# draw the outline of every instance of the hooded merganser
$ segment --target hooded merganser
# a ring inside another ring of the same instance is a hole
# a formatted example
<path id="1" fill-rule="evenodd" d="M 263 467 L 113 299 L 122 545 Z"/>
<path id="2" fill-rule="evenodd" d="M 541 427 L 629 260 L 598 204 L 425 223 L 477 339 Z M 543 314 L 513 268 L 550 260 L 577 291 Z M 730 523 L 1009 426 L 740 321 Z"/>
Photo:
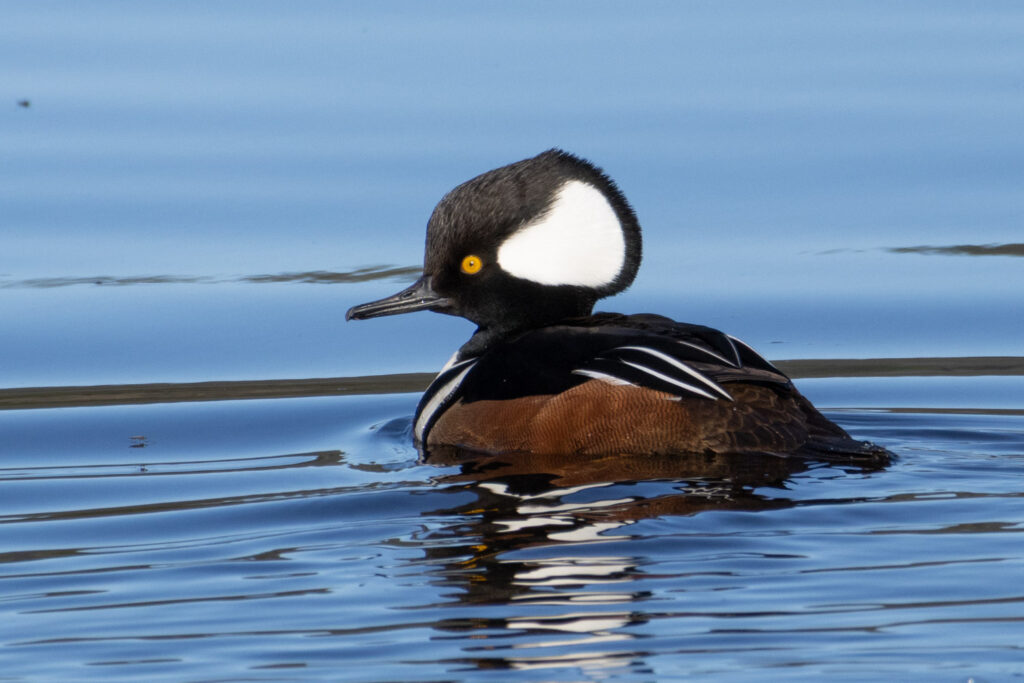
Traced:
<path id="1" fill-rule="evenodd" d="M 680 323 L 658 315 L 591 314 L 596 300 L 622 291 L 632 283 L 641 261 L 641 230 L 633 210 L 614 182 L 599 167 L 557 148 L 478 176 L 454 188 L 438 203 L 428 223 L 423 274 L 414 284 L 393 296 L 351 308 L 345 319 L 360 319 L 424 310 L 461 316 L 479 325 L 477 330 L 446 364 L 420 399 L 412 426 L 415 440 L 425 453 L 442 446 L 489 454 L 514 452 L 591 454 L 748 453 L 792 454 L 827 460 L 885 464 L 888 451 L 855 439 L 820 414 L 783 373 L 738 339 L 704 326 Z"/>

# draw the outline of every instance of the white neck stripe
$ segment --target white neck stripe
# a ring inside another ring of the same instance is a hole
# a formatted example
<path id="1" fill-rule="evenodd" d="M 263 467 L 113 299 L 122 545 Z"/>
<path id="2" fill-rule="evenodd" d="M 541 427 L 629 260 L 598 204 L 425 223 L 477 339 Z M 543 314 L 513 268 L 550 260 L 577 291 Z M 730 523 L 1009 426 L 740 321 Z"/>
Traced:
<path id="1" fill-rule="evenodd" d="M 416 440 L 425 445 L 428 428 L 436 412 L 441 408 L 457 389 L 467 374 L 474 367 L 476 358 L 471 364 L 469 360 L 462 362 L 470 364 L 449 381 L 434 394 L 420 412 L 415 422 L 413 432 Z M 429 393 L 433 388 L 433 383 L 426 392 Z"/>

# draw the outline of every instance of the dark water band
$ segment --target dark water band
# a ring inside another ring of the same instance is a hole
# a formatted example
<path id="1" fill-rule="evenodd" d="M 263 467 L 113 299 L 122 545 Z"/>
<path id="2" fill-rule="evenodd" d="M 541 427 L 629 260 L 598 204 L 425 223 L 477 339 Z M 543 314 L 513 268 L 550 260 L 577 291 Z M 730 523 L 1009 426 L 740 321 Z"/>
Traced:
<path id="1" fill-rule="evenodd" d="M 434 373 L 405 373 L 400 374 L 328 378 L 108 385 L 10 388 L 0 390 L 0 410 L 177 402 L 285 398 L 342 395 L 361 395 L 422 392 L 434 377 Z M 1024 357 L 993 356 L 982 357 L 835 359 L 775 360 L 775 365 L 794 379 L 854 377 L 967 376 L 1024 376 Z"/>

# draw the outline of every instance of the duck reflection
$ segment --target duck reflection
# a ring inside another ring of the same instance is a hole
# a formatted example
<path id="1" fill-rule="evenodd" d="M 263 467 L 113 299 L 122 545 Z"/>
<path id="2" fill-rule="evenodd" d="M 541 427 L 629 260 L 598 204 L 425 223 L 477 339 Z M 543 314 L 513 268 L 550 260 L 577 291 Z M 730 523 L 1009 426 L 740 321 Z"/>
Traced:
<path id="1" fill-rule="evenodd" d="M 594 584 L 626 582 L 635 562 L 625 558 L 595 557 L 590 553 L 538 560 L 514 559 L 514 553 L 536 547 L 622 540 L 609 533 L 645 519 L 669 515 L 692 515 L 705 510 L 763 510 L 790 506 L 790 501 L 756 493 L 757 488 L 782 487 L 788 478 L 811 467 L 806 461 L 770 455 L 734 457 L 717 454 L 607 457 L 523 454 L 479 456 L 453 449 L 431 451 L 431 464 L 458 465 L 460 471 L 437 479 L 450 490 L 473 493 L 471 501 L 441 512 L 456 521 L 438 533 L 461 536 L 466 542 L 430 548 L 433 559 L 450 558 L 444 580 L 464 588 L 463 602 L 502 602 L 535 598 L 541 587 L 586 586 L 592 599 Z M 623 596 L 601 597 L 619 602 Z"/>
<path id="2" fill-rule="evenodd" d="M 472 493 L 472 499 L 451 508 L 429 513 L 451 517 L 451 523 L 431 532 L 423 546 L 438 582 L 456 589 L 453 606 L 502 606 L 495 615 L 442 620 L 434 625 L 438 630 L 472 637 L 463 663 L 487 669 L 568 666 L 596 669 L 643 666 L 643 655 L 622 643 L 634 640 L 649 617 L 641 605 L 651 597 L 650 591 L 638 588 L 638 579 L 651 579 L 649 547 L 630 543 L 645 534 L 626 530 L 642 520 L 720 510 L 759 511 L 793 506 L 791 500 L 771 496 L 770 490 L 784 488 L 790 477 L 822 464 L 768 454 L 737 457 L 718 454 L 606 457 L 522 454 L 482 456 L 453 449 L 431 451 L 429 463 L 458 466 L 458 470 L 435 480 L 450 493 Z"/>

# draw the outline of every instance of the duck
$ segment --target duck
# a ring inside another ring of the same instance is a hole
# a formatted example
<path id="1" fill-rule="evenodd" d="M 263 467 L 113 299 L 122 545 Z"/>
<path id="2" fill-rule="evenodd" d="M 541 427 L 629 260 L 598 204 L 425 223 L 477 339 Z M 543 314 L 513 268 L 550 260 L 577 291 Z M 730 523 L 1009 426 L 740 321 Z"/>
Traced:
<path id="1" fill-rule="evenodd" d="M 492 455 L 517 453 L 580 457 L 768 454 L 856 464 L 885 465 L 891 455 L 883 448 L 856 439 L 824 416 L 797 390 L 790 378 L 743 341 L 710 327 L 676 321 L 662 315 L 592 312 L 597 301 L 626 290 L 637 276 L 642 254 L 642 230 L 632 206 L 609 175 L 589 161 L 560 149 L 550 149 L 533 157 L 490 170 L 455 187 L 439 201 L 428 220 L 422 276 L 395 295 L 349 308 L 347 321 L 426 310 L 466 318 L 478 328 L 441 369 L 421 397 L 412 420 L 412 438 L 425 456 L 440 450 Z"/>

